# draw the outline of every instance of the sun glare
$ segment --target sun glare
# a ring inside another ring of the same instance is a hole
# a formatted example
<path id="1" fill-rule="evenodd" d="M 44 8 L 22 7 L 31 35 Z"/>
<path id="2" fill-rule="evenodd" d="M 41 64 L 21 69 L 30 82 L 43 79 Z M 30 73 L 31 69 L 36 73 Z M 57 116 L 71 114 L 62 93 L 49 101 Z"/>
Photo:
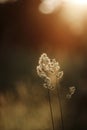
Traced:
<path id="1" fill-rule="evenodd" d="M 55 9 L 57 9 L 63 4 L 61 3 L 67 4 L 71 6 L 79 6 L 79 8 L 81 8 L 87 5 L 87 0 L 41 0 L 41 3 L 39 7 L 40 12 L 44 13 L 45 14 L 49 14 L 55 11 Z"/>
<path id="2" fill-rule="evenodd" d="M 87 9 L 87 0 L 64 0 L 64 3 L 62 11 L 60 16 L 61 16 L 64 21 L 67 22 L 67 23 L 73 32 L 77 34 L 82 34 L 84 29 L 84 23 L 83 25 L 85 17 L 87 11 L 86 7 Z"/>
<path id="3" fill-rule="evenodd" d="M 41 12 L 45 14 L 49 14 L 55 11 L 55 9 L 56 9 L 60 6 L 61 2 L 61 0 L 42 0 L 42 1 L 39 7 L 40 12 Z"/>
<path id="4" fill-rule="evenodd" d="M 59 9 L 59 7 L 62 7 L 62 11 L 60 11 L 60 16 L 62 19 L 64 21 L 69 25 L 73 32 L 74 30 L 76 34 L 77 33 L 81 33 L 83 32 L 84 24 L 83 25 L 84 21 L 87 11 L 87 0 L 41 0 L 41 3 L 39 7 L 39 11 L 44 14 L 50 14 L 54 12 L 54 11 Z"/>

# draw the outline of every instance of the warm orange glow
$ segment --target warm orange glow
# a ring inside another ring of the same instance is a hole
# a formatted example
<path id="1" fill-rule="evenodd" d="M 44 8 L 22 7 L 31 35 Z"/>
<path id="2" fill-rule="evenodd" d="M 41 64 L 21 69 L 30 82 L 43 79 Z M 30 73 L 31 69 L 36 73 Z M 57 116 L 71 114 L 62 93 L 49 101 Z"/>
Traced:
<path id="1" fill-rule="evenodd" d="M 87 0 L 65 0 L 64 2 L 63 11 L 61 12 L 61 16 L 65 22 L 67 22 L 70 26 L 70 27 L 72 30 L 73 31 L 78 34 L 81 34 L 83 31 L 83 27 L 84 29 L 83 24 L 86 12 L 87 2 Z"/>
<path id="2" fill-rule="evenodd" d="M 61 6 L 62 6 L 62 10 L 60 16 L 62 19 L 64 21 L 70 26 L 71 30 L 75 32 L 76 33 L 77 33 L 81 34 L 83 31 L 83 27 L 84 23 L 83 25 L 84 19 L 87 11 L 86 7 L 87 9 L 87 0 L 42 0 L 42 2 L 39 7 L 40 12 L 45 13 L 43 14 L 48 14 L 52 13 Z"/>

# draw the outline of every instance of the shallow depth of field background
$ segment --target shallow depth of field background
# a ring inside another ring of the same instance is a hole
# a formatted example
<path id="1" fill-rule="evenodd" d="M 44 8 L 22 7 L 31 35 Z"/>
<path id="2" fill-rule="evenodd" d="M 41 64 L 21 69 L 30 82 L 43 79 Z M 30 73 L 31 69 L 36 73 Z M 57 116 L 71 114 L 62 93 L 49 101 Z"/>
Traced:
<path id="1" fill-rule="evenodd" d="M 82 130 L 87 129 L 87 12 L 85 12 L 82 24 L 78 18 L 74 27 L 72 22 L 68 22 L 61 18 L 63 10 L 63 7 L 62 7 L 50 14 L 45 15 L 38 10 L 38 8 L 41 2 L 40 0 L 19 0 L 14 2 L 10 0 L 9 2 L 3 3 L 1 1 L 0 8 L 0 130 L 52 130 L 52 127 L 50 111 L 48 99 L 48 94 L 47 90 L 43 86 L 42 80 L 38 77 L 36 71 L 36 67 L 38 64 L 38 60 L 40 56 L 43 52 L 47 53 L 50 58 L 56 58 L 60 65 L 62 70 L 64 71 L 64 76 L 60 83 L 61 88 L 60 89 L 60 93 L 61 97 L 63 114 L 64 126 L 64 130 Z M 60 121 L 60 111 L 58 106 L 57 112 L 55 118 L 55 130 L 61 130 Z M 66 95 L 70 86 L 76 86 L 76 91 L 70 100 L 67 100 L 65 95 Z M 56 106 L 56 103 L 54 101 L 54 106 Z M 74 14 L 78 16 L 78 13 Z M 56 97 L 53 95 L 53 99 Z M 81 23 L 81 28 L 79 27 Z"/>

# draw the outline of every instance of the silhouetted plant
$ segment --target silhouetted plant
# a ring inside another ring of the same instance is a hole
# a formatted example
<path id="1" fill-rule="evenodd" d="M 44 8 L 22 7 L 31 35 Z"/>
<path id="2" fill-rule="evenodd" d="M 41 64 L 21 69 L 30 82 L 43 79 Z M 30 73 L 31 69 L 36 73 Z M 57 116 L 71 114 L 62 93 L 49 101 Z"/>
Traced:
<path id="1" fill-rule="evenodd" d="M 38 65 L 39 64 L 36 69 L 37 69 L 37 73 L 39 77 L 40 77 L 44 80 L 45 84 L 44 82 L 43 86 L 48 89 L 49 102 L 50 106 L 51 115 L 53 127 L 53 130 L 54 130 L 54 124 L 52 110 L 50 95 L 49 90 L 55 90 L 53 89 L 57 88 L 58 100 L 59 100 L 60 110 L 61 116 L 62 130 L 64 130 L 63 118 L 62 107 L 60 98 L 59 87 L 58 89 L 57 85 L 62 77 L 63 77 L 63 73 L 64 75 L 63 71 L 60 71 L 60 67 L 58 62 L 54 59 L 50 59 L 47 55 L 46 53 L 43 53 L 39 59 Z M 75 91 L 75 87 L 73 86 L 71 87 L 69 87 L 69 91 L 67 95 L 65 96 L 69 99 L 70 99 L 72 95 L 73 95 Z"/>

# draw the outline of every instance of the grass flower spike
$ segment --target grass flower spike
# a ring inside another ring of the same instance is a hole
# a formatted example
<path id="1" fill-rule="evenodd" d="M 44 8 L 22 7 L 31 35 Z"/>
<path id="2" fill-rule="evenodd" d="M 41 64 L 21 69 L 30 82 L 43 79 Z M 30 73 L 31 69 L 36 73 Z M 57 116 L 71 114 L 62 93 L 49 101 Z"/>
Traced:
<path id="1" fill-rule="evenodd" d="M 57 82 L 61 79 L 63 75 L 63 71 L 59 71 L 60 69 L 59 63 L 55 61 L 57 60 L 54 59 L 50 60 L 50 59 L 47 55 L 46 53 L 43 53 L 39 59 L 39 65 L 37 67 L 37 73 L 39 77 L 43 78 L 43 79 L 45 83 L 44 82 L 44 87 L 52 90 L 56 87 Z"/>

